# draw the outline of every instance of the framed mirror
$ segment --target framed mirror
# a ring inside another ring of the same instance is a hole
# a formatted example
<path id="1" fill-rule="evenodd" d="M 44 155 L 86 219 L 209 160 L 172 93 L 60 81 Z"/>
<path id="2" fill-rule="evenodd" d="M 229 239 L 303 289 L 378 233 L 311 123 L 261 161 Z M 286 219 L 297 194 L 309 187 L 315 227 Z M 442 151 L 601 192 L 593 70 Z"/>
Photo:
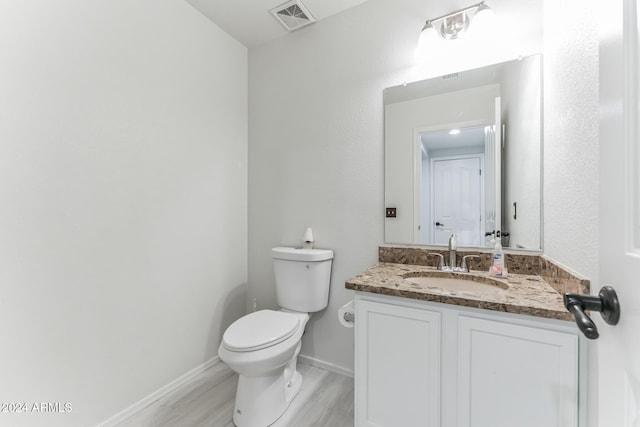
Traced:
<path id="1" fill-rule="evenodd" d="M 456 234 L 458 245 L 468 247 L 493 247 L 497 238 L 505 248 L 540 251 L 542 230 L 542 55 L 534 55 L 521 59 L 384 89 L 385 133 L 385 244 L 446 245 L 451 234 Z"/>

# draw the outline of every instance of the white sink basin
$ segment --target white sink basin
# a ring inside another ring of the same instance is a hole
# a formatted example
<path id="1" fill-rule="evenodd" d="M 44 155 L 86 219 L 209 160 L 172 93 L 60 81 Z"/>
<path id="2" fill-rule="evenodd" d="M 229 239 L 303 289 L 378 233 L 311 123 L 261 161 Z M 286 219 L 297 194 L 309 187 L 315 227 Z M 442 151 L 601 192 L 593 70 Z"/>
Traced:
<path id="1" fill-rule="evenodd" d="M 508 289 L 508 285 L 498 281 L 482 277 L 466 278 L 460 275 L 455 275 L 453 278 L 452 275 L 444 276 L 448 273 L 432 273 L 429 276 L 417 275 L 421 273 L 410 273 L 403 276 L 406 281 L 428 287 L 433 288 L 439 288 L 448 290 L 482 292 L 494 292 Z"/>

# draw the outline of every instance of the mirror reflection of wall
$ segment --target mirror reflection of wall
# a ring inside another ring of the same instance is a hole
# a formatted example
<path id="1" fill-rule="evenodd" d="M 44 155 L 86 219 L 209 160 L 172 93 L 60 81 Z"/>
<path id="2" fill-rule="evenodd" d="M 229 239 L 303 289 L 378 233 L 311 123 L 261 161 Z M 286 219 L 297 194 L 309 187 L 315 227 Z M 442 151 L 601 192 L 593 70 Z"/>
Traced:
<path id="1" fill-rule="evenodd" d="M 539 250 L 541 246 L 541 57 L 537 55 L 523 59 L 396 87 L 385 90 L 385 207 L 396 207 L 398 216 L 385 220 L 385 243 L 440 245 L 446 244 L 450 235 L 456 233 L 459 246 L 484 247 L 493 245 L 497 229 L 501 232 L 503 246 L 524 249 Z"/>
<path id="2" fill-rule="evenodd" d="M 542 162 L 541 158 L 542 148 L 542 59 L 540 55 L 527 58 L 523 61 L 507 62 L 501 81 L 502 107 L 502 119 L 505 126 L 502 166 L 503 173 L 502 188 L 502 218 L 503 230 L 510 234 L 505 246 L 526 249 L 541 249 L 542 211 L 542 187 L 541 182 Z"/>

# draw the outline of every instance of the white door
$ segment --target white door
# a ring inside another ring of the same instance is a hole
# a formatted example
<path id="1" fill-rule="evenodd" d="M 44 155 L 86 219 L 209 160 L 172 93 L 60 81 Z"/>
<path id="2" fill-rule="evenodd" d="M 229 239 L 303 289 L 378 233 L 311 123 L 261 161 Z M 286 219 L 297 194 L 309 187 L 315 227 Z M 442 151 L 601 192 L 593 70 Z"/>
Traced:
<path id="1" fill-rule="evenodd" d="M 455 233 L 457 237 L 457 244 L 461 246 L 480 246 L 482 231 L 481 221 L 482 203 L 482 189 L 480 172 L 481 168 L 481 157 L 477 156 L 454 158 L 433 158 L 431 167 L 432 177 L 431 195 L 433 244 L 447 244 L 451 234 Z"/>
<path id="2" fill-rule="evenodd" d="M 594 342 L 598 371 L 589 373 L 598 375 L 597 384 L 599 427 L 640 427 L 640 171 L 640 139 L 637 132 L 638 112 L 638 57 L 636 0 L 601 0 L 599 19 L 601 24 L 600 55 L 600 105 L 601 109 L 600 140 L 600 285 L 612 285 L 617 292 L 621 305 L 620 323 L 616 326 L 610 326 L 603 323 L 599 315 L 593 314 L 594 320 L 599 321 L 600 338 Z"/>

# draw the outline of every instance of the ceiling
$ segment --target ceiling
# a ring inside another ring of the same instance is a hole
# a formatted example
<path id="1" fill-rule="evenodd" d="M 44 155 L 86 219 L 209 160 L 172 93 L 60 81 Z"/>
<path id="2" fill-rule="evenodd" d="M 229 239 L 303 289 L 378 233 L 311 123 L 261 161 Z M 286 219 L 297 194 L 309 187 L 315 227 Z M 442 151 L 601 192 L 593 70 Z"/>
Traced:
<path id="1" fill-rule="evenodd" d="M 197 9 L 226 32 L 248 48 L 254 47 L 288 34 L 287 30 L 271 15 L 270 10 L 288 1 L 285 0 L 185 0 Z M 362 3 L 368 0 L 301 0 L 313 17 L 318 21 Z"/>
<path id="2" fill-rule="evenodd" d="M 481 147 L 484 149 L 485 137 L 484 127 L 479 126 L 460 129 L 460 133 L 453 135 L 449 133 L 449 130 L 428 132 L 421 135 L 421 138 L 424 149 L 429 150 L 456 148 Z"/>

